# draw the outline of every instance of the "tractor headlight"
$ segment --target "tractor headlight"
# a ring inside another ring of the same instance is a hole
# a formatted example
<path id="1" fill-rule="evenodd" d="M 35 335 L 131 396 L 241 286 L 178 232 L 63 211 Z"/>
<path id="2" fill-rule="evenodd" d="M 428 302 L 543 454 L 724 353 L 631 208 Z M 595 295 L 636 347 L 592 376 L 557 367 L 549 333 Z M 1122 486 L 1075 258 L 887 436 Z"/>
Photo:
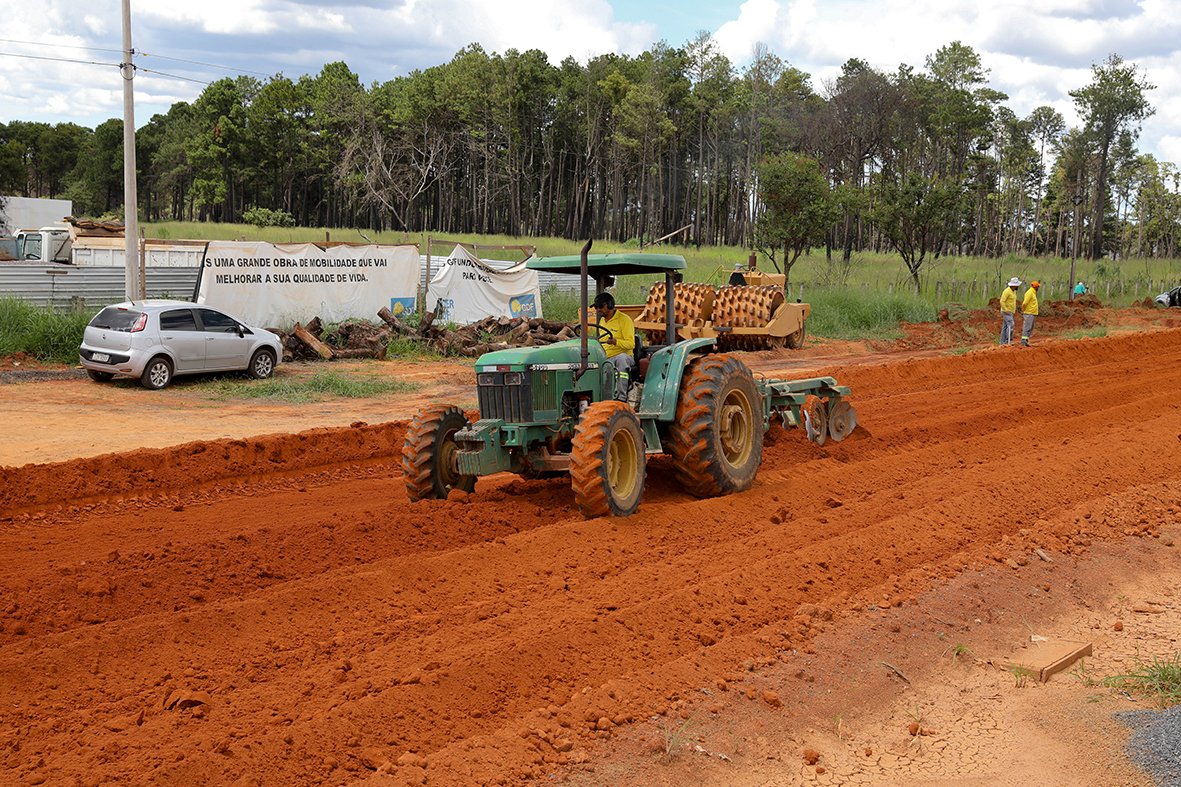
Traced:
<path id="1" fill-rule="evenodd" d="M 478 385 L 486 386 L 497 385 L 496 373 L 479 373 L 477 376 L 477 381 Z"/>
<path id="2" fill-rule="evenodd" d="M 510 372 L 504 374 L 504 385 L 508 386 L 521 385 L 523 382 L 523 374 L 520 372 Z"/>

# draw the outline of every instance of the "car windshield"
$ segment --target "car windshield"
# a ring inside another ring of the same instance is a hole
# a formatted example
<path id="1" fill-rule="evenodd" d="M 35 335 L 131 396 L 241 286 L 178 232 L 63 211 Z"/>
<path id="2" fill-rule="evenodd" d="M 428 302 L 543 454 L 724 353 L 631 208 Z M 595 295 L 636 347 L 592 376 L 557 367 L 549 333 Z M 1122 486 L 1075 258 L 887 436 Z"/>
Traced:
<path id="1" fill-rule="evenodd" d="M 90 327 L 127 332 L 134 325 L 140 316 L 140 312 L 127 309 L 122 309 L 115 307 L 107 307 L 94 317 L 89 324 Z"/>

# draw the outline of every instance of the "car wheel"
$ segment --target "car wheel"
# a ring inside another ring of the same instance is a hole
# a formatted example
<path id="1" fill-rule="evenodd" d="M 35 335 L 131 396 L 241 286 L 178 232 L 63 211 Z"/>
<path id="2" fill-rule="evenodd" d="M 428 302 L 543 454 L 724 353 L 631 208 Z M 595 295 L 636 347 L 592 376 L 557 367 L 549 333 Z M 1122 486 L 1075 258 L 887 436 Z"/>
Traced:
<path id="1" fill-rule="evenodd" d="M 87 369 L 87 374 L 91 380 L 101 383 L 110 381 L 114 377 L 113 373 Z"/>
<path id="2" fill-rule="evenodd" d="M 252 355 L 247 372 L 253 379 L 265 379 L 270 377 L 273 373 L 275 366 L 275 357 L 272 351 L 267 349 L 259 349 Z"/>
<path id="3" fill-rule="evenodd" d="M 153 390 L 163 389 L 169 385 L 172 379 L 173 371 L 170 361 L 165 356 L 156 356 L 148 363 L 140 377 L 140 381 L 143 387 Z"/>

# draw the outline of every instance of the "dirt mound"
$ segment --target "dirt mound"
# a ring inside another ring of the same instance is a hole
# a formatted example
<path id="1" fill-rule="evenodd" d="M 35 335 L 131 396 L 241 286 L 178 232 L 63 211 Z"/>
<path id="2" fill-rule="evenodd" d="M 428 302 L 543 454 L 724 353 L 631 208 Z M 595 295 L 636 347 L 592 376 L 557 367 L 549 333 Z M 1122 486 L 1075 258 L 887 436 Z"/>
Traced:
<path id="1" fill-rule="evenodd" d="M 347 429 L 318 429 L 296 434 L 265 435 L 256 438 L 193 442 L 163 449 L 144 449 L 56 463 L 0 468 L 0 519 L 25 509 L 49 505 L 76 505 L 121 497 L 174 492 L 213 483 L 240 481 L 263 474 L 299 471 L 400 455 L 406 425 L 400 424 L 369 425 L 359 421 Z"/>

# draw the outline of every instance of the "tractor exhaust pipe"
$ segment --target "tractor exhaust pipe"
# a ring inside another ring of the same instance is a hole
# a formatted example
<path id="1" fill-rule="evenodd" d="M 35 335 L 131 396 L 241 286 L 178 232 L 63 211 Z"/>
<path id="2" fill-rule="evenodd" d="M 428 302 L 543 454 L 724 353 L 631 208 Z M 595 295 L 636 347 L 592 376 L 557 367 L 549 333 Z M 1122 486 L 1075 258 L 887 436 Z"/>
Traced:
<path id="1" fill-rule="evenodd" d="M 580 349 L 580 365 L 573 375 L 573 379 L 576 383 L 588 369 L 589 363 L 588 335 L 589 329 L 588 280 L 588 255 L 594 239 L 588 239 L 580 252 L 581 294 L 580 299 L 581 307 L 580 318 L 583 322 L 580 333 L 581 338 Z"/>

